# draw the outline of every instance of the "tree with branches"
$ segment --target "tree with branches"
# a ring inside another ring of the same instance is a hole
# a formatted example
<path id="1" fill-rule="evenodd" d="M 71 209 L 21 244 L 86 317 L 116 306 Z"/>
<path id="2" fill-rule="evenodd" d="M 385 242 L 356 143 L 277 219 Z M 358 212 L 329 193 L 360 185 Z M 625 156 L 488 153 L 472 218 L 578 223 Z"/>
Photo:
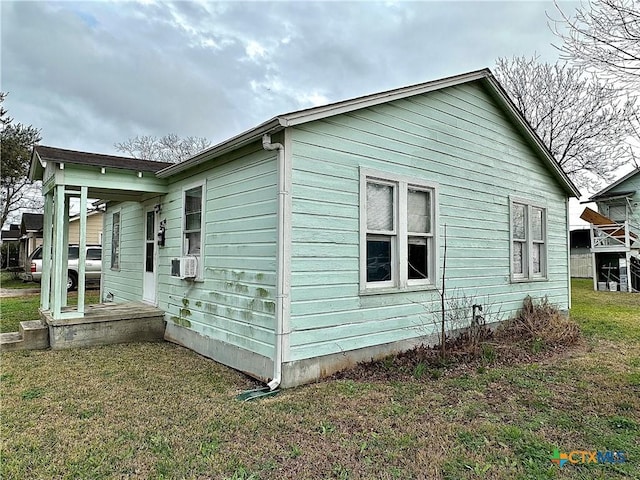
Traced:
<path id="1" fill-rule="evenodd" d="M 175 134 L 168 134 L 162 137 L 150 136 L 137 136 L 129 139 L 123 142 L 115 143 L 114 146 L 117 150 L 135 158 L 173 163 L 177 163 L 190 157 L 209 147 L 212 143 L 204 137 L 195 137 L 191 136 L 182 138 Z"/>
<path id="2" fill-rule="evenodd" d="M 0 182 L 0 225 L 4 226 L 8 218 L 22 209 L 35 210 L 41 210 L 42 206 L 41 196 L 34 185 L 28 178 L 31 158 L 31 148 L 40 141 L 40 131 L 31 125 L 28 126 L 20 123 L 13 123 L 13 119 L 7 116 L 6 108 L 0 106 L 0 122 L 1 128 L 0 139 L 2 166 Z M 1 92 L 0 97 L 0 104 L 5 100 L 7 93 Z"/>
<path id="3" fill-rule="evenodd" d="M 555 34 L 563 40 L 563 44 L 557 48 L 561 51 L 565 60 L 570 60 L 583 67 L 596 69 L 601 73 L 636 92 L 640 91 L 640 3 L 636 0 L 591 0 L 588 4 L 577 9 L 575 16 L 569 16 L 556 4 L 556 8 L 561 16 L 561 20 L 553 20 Z"/>
<path id="4" fill-rule="evenodd" d="M 639 115 L 639 106 L 634 98 L 623 96 L 615 85 L 599 81 L 595 75 L 562 63 L 551 64 L 538 62 L 537 58 L 515 57 L 511 59 L 501 58 L 497 59 L 496 76 L 512 99 L 547 147 L 561 167 L 578 187 L 594 187 L 601 180 L 610 181 L 612 172 L 618 167 L 630 161 L 631 153 L 627 143 L 633 131 L 629 119 Z"/>
<path id="5" fill-rule="evenodd" d="M 592 0 L 587 4 L 578 8 L 574 16 L 569 16 L 556 4 L 556 8 L 562 19 L 552 20 L 554 33 L 564 42 L 557 48 L 561 51 L 563 59 L 573 62 L 577 66 L 596 73 L 599 77 L 609 80 L 628 96 L 637 99 L 640 95 L 640 3 L 636 0 Z M 637 111 L 628 116 L 626 130 L 630 131 L 630 136 L 623 146 L 628 159 L 640 169 L 640 116 Z"/>

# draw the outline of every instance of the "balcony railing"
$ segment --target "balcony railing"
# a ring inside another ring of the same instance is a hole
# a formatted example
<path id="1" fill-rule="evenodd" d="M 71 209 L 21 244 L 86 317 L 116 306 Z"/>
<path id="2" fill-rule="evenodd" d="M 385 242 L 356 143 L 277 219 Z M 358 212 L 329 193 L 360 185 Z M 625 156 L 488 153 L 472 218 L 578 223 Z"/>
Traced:
<path id="1" fill-rule="evenodd" d="M 622 223 L 615 223 L 598 225 L 591 223 L 590 230 L 592 250 L 609 251 L 627 251 L 633 248 L 640 248 L 640 237 L 639 230 L 627 222 Z"/>

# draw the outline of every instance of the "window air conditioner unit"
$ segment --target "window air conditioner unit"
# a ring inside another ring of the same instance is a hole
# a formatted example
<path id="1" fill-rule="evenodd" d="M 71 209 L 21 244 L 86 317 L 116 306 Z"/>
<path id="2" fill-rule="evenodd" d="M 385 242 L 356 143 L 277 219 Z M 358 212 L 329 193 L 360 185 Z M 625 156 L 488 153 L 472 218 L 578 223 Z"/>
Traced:
<path id="1" fill-rule="evenodd" d="M 176 277 L 182 279 L 192 279 L 197 277 L 197 258 L 193 256 L 186 256 L 188 257 L 173 258 L 171 261 L 171 276 Z"/>

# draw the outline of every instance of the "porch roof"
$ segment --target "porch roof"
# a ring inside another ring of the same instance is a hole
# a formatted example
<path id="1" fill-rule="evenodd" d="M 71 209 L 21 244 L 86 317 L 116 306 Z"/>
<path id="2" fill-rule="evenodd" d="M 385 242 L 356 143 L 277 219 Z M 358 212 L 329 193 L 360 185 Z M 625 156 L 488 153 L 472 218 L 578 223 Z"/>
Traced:
<path id="1" fill-rule="evenodd" d="M 171 165 L 171 163 L 161 162 L 125 157 L 100 154 L 70 150 L 46 146 L 35 146 L 33 152 L 31 166 L 31 176 L 37 175 L 38 171 L 42 175 L 48 161 L 60 163 L 65 163 L 81 165 L 123 169 L 154 173 Z M 36 164 L 33 158 L 37 156 L 39 160 Z"/>
<path id="2" fill-rule="evenodd" d="M 167 181 L 156 177 L 155 173 L 170 166 L 170 163 L 77 151 L 45 146 L 35 146 L 32 153 L 30 169 L 30 179 L 43 181 L 43 195 L 57 185 L 61 185 L 71 191 L 81 186 L 87 186 L 89 198 L 123 201 L 130 200 L 139 200 L 147 196 L 167 193 Z"/>

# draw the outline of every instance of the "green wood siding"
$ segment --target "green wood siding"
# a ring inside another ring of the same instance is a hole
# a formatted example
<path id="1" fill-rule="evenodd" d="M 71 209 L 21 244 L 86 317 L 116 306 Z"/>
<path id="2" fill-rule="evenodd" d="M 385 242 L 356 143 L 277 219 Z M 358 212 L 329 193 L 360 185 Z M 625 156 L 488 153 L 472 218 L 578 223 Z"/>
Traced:
<path id="1" fill-rule="evenodd" d="M 565 310 L 568 305 L 568 272 L 565 194 L 552 175 L 492 99 L 476 84 L 466 84 L 305 124 L 292 129 L 292 272 L 291 313 L 288 360 L 297 360 L 411 338 L 434 332 L 439 296 L 434 290 L 370 295 L 359 295 L 359 168 L 369 168 L 439 184 L 439 216 L 440 254 L 438 262 L 442 264 L 443 224 L 447 224 L 447 294 L 462 293 L 500 314 L 489 320 L 504 319 L 516 312 L 526 295 L 545 297 Z M 510 283 L 509 196 L 515 196 L 546 205 L 548 230 L 548 281 Z"/>
<path id="2" fill-rule="evenodd" d="M 161 219 L 167 219 L 166 246 L 160 249 L 158 290 L 159 306 L 167 312 L 167 321 L 177 323 L 201 334 L 271 358 L 274 342 L 276 234 L 277 196 L 277 169 L 275 153 L 263 151 L 260 145 L 255 144 L 230 156 L 226 156 L 175 179 L 170 186 L 170 193 L 164 197 Z M 182 189 L 205 180 L 203 234 L 203 280 L 194 282 L 170 277 L 170 259 L 182 256 Z"/>
<path id="3" fill-rule="evenodd" d="M 637 173 L 612 189 L 607 193 L 612 195 L 617 192 L 625 192 L 636 191 L 630 199 L 629 203 L 624 199 L 619 199 L 608 201 L 604 201 L 598 202 L 598 209 L 606 215 L 607 213 L 607 208 L 609 204 L 620 205 L 627 203 L 627 206 L 630 202 L 631 210 L 627 209 L 630 216 L 628 221 L 637 229 L 640 229 L 640 173 Z"/>
<path id="4" fill-rule="evenodd" d="M 109 204 L 105 213 L 105 233 L 103 237 L 103 255 L 102 260 L 103 284 L 102 288 L 104 296 L 112 292 L 114 302 L 138 301 L 142 298 L 143 252 L 143 237 L 144 233 L 143 210 L 142 205 L 137 202 L 125 202 L 121 203 Z M 120 212 L 120 268 L 116 270 L 110 268 L 111 264 L 112 236 L 112 224 L 113 214 L 116 210 Z"/>

